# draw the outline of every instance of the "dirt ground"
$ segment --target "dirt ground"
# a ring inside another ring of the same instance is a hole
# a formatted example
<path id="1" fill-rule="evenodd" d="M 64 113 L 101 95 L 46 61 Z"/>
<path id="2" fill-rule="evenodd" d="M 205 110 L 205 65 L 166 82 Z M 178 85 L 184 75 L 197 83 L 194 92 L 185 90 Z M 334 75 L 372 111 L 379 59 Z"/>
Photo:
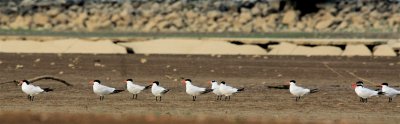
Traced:
<path id="1" fill-rule="evenodd" d="M 374 89 L 382 82 L 387 82 L 393 86 L 399 86 L 400 72 L 400 59 L 396 57 L 320 57 L 286 56 L 248 56 L 238 55 L 234 56 L 204 55 L 127 55 L 120 54 L 112 55 L 77 54 L 22 54 L 0 53 L 0 82 L 15 80 L 27 79 L 42 75 L 52 75 L 64 79 L 75 86 L 69 87 L 54 81 L 41 81 L 33 83 L 38 86 L 55 88 L 54 92 L 44 93 L 37 96 L 33 102 L 28 101 L 21 88 L 13 84 L 0 84 L 0 121 L 9 123 L 36 122 L 44 122 L 53 116 L 59 117 L 58 121 L 65 122 L 81 117 L 87 121 L 75 121 L 76 123 L 105 122 L 104 119 L 113 118 L 111 122 L 125 122 L 126 117 L 135 116 L 136 118 L 150 115 L 150 120 L 160 118 L 170 118 L 204 120 L 211 118 L 235 123 L 240 122 L 314 123 L 363 123 L 367 122 L 396 123 L 400 122 L 400 99 L 395 98 L 392 103 L 388 103 L 388 99 L 384 96 L 371 98 L 367 103 L 361 103 L 351 87 L 351 83 L 364 79 L 367 86 Z M 99 101 L 99 97 L 94 94 L 88 82 L 95 79 L 102 80 L 103 84 L 121 89 L 126 85 L 122 82 L 128 78 L 133 78 L 138 84 L 146 85 L 155 80 L 159 81 L 162 86 L 172 89 L 163 98 L 162 102 L 156 102 L 149 89 L 140 94 L 137 100 L 132 100 L 131 95 L 127 92 L 106 96 L 104 101 Z M 212 80 L 225 81 L 230 85 L 236 87 L 244 87 L 245 91 L 231 97 L 231 101 L 216 101 L 216 96 L 211 93 L 199 96 L 197 101 L 193 102 L 190 96 L 185 93 L 184 87 L 180 82 L 180 77 L 190 78 L 195 85 L 209 87 L 208 81 Z M 306 96 L 296 103 L 288 90 L 276 89 L 268 89 L 267 85 L 279 85 L 286 84 L 290 79 L 295 79 L 299 85 L 311 88 L 319 88 L 320 92 Z M 68 116 L 63 119 L 62 115 Z"/>

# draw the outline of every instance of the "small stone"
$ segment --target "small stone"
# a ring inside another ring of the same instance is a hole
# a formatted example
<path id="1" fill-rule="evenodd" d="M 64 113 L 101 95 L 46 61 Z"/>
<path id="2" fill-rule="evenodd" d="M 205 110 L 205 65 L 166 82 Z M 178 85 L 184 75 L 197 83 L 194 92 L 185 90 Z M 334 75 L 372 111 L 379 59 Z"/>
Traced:
<path id="1" fill-rule="evenodd" d="M 210 72 L 216 72 L 214 70 L 210 70 Z"/>
<path id="2" fill-rule="evenodd" d="M 97 62 L 95 62 L 94 65 L 96 67 L 102 67 L 102 64 Z"/>
<path id="3" fill-rule="evenodd" d="M 24 67 L 24 65 L 17 64 L 19 65 L 16 65 L 15 69 L 20 69 Z"/>
<path id="4" fill-rule="evenodd" d="M 141 57 L 140 62 L 143 64 L 147 62 L 147 59 L 143 58 L 142 59 Z"/>
<path id="5" fill-rule="evenodd" d="M 39 58 L 35 60 L 36 63 L 41 61 L 41 59 Z"/>
<path id="6" fill-rule="evenodd" d="M 50 65 L 55 65 L 55 62 L 51 62 Z"/>
<path id="7" fill-rule="evenodd" d="M 174 72 L 178 71 L 176 70 L 178 69 L 173 69 Z"/>
<path id="8" fill-rule="evenodd" d="M 60 71 L 59 74 L 61 75 L 65 72 L 62 71 Z"/>

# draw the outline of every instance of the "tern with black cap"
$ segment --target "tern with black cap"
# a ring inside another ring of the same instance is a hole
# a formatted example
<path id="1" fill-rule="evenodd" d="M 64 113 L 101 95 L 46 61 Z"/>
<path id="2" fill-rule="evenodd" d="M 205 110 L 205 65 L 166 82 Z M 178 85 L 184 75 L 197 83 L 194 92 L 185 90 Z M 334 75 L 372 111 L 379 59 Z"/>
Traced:
<path id="1" fill-rule="evenodd" d="M 400 94 L 400 91 L 395 89 L 391 87 L 390 88 L 388 83 L 382 83 L 382 89 L 381 89 L 384 94 L 389 97 L 389 102 L 392 102 L 393 98 Z"/>
<path id="2" fill-rule="evenodd" d="M 127 90 L 132 94 L 133 94 L 132 99 L 137 99 L 138 97 L 138 95 L 141 91 L 151 88 L 152 85 L 144 86 L 139 85 L 134 83 L 133 79 L 128 79 L 125 81 L 127 86 Z"/>
<path id="3" fill-rule="evenodd" d="M 230 100 L 230 96 L 236 93 L 244 91 L 244 88 L 238 88 L 240 89 L 232 87 L 227 85 L 225 81 L 221 81 L 221 83 L 219 89 L 221 93 L 225 96 L 225 101 L 228 100 Z"/>
<path id="4" fill-rule="evenodd" d="M 302 97 L 307 94 L 314 93 L 318 92 L 320 90 L 316 89 L 309 89 L 301 87 L 296 85 L 296 81 L 294 80 L 292 80 L 288 83 L 290 84 L 289 89 L 290 93 L 296 97 L 295 101 L 297 102 L 297 101 L 301 99 L 301 97 Z"/>
<path id="5" fill-rule="evenodd" d="M 211 88 L 213 91 L 212 92 L 217 95 L 217 100 L 222 100 L 222 98 L 223 94 L 221 92 L 219 88 L 220 87 L 220 83 L 219 85 L 218 82 L 214 80 L 213 80 L 209 82 L 211 84 Z"/>
<path id="6" fill-rule="evenodd" d="M 53 89 L 47 88 L 40 88 L 39 86 L 35 86 L 32 84 L 27 80 L 23 80 L 21 81 L 20 81 L 18 85 L 21 86 L 22 91 L 26 94 L 28 95 L 28 99 L 31 101 L 35 100 L 34 99 L 34 96 L 39 94 L 43 92 L 48 92 L 53 91 Z"/>
<path id="7" fill-rule="evenodd" d="M 98 95 L 100 96 L 100 101 L 104 100 L 104 96 L 106 95 L 118 93 L 123 91 L 125 90 L 118 90 L 115 88 L 110 87 L 103 85 L 102 85 L 100 80 L 92 80 L 94 81 L 90 81 L 89 84 L 91 84 L 93 88 L 93 92 Z"/>
<path id="8" fill-rule="evenodd" d="M 160 101 L 161 101 L 162 97 L 162 95 L 163 95 L 169 91 L 171 90 L 164 88 L 160 86 L 159 87 L 159 83 L 158 81 L 154 81 L 151 87 L 151 91 L 154 96 L 156 96 L 156 101 Z M 158 99 L 159 97 L 159 100 Z"/>
<path id="9" fill-rule="evenodd" d="M 364 87 L 364 83 L 362 81 L 358 81 L 358 83 L 357 81 L 354 89 L 356 93 L 361 99 L 360 101 L 364 103 L 367 103 L 368 102 L 368 98 L 372 97 L 373 96 L 383 95 L 385 93 L 369 89 Z M 354 84 L 353 85 L 354 87 Z"/>
<path id="10" fill-rule="evenodd" d="M 202 94 L 208 93 L 214 90 L 206 88 L 204 88 L 193 85 L 191 79 L 184 79 L 186 80 L 182 80 L 182 83 L 185 85 L 186 89 L 186 93 L 192 96 L 192 101 L 196 101 L 197 97 L 198 96 Z"/>

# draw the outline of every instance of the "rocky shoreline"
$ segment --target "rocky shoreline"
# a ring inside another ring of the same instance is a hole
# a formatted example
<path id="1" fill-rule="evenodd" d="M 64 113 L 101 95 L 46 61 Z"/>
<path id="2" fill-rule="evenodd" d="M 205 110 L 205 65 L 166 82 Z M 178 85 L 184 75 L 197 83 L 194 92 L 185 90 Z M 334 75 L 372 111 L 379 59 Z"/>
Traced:
<path id="1" fill-rule="evenodd" d="M 243 0 L 231 1 L 215 0 L 206 0 L 202 1 L 194 0 L 177 0 L 155 1 L 134 0 L 130 1 L 120 0 L 116 0 L 105 2 L 90 2 L 79 0 L 59 0 L 55 1 L 41 0 L 24 0 L 20 1 L 3 1 L 0 5 L 0 29 L 6 30 L 15 29 L 47 30 L 56 31 L 86 31 L 90 32 L 101 31 L 140 32 L 205 32 L 209 33 L 220 32 L 241 32 L 245 33 L 264 32 L 398 32 L 400 28 L 400 4 L 396 1 L 384 1 L 380 0 L 362 1 L 339 1 L 316 3 L 315 10 L 306 9 L 295 2 L 286 1 L 273 1 L 255 0 L 251 1 Z"/>

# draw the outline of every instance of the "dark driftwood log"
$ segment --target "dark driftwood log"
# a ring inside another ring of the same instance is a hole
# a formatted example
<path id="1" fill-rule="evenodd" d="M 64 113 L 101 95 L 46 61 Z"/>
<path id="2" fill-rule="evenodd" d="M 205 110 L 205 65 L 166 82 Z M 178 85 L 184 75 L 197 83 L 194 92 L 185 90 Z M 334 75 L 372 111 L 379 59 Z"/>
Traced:
<path id="1" fill-rule="evenodd" d="M 26 79 L 32 83 L 42 80 L 54 80 L 62 83 L 68 86 L 73 86 L 73 85 L 62 79 L 52 76 L 46 75 L 42 75 L 44 76 L 38 76 L 30 79 Z M 9 81 L 0 83 L 0 84 L 4 84 L 13 83 L 17 85 L 20 82 L 16 80 L 12 80 L 14 81 Z"/>
<path id="2" fill-rule="evenodd" d="M 274 86 L 268 86 L 268 88 L 275 89 L 289 89 L 289 85 L 278 85 Z"/>

